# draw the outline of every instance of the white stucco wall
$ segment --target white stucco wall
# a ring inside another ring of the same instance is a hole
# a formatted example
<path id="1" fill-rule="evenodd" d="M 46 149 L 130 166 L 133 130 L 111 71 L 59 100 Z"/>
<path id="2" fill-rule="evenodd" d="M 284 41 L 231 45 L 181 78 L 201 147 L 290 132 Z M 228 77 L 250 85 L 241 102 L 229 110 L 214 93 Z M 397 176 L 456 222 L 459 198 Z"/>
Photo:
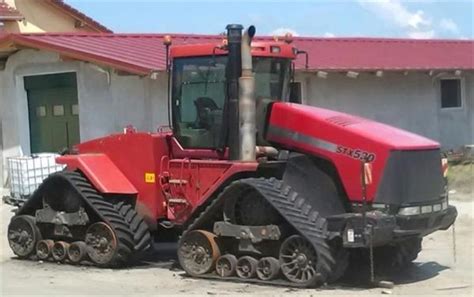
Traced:
<path id="1" fill-rule="evenodd" d="M 166 75 L 159 75 L 157 80 L 133 75 L 125 76 L 89 63 L 79 62 L 62 62 L 57 54 L 32 50 L 23 50 L 9 57 L 4 71 L 0 71 L 0 117 L 3 125 L 3 161 L 4 165 L 7 157 L 30 153 L 30 143 L 27 98 L 23 80 L 24 76 L 69 72 L 76 72 L 77 79 L 80 129 L 81 142 L 87 140 L 122 131 L 125 126 L 130 124 L 143 131 L 154 131 L 158 126 L 167 124 L 166 81 Z M 6 178 L 6 166 L 1 170 Z"/>
<path id="2" fill-rule="evenodd" d="M 306 104 L 317 106 L 358 115 L 395 126 L 436 140 L 441 142 L 445 149 L 454 148 L 470 143 L 474 143 L 473 127 L 474 93 L 473 85 L 474 75 L 467 73 L 461 75 L 464 82 L 463 107 L 458 109 L 441 109 L 440 105 L 439 82 L 439 77 L 446 77 L 443 74 L 432 76 L 422 72 L 413 72 L 406 75 L 399 72 L 385 72 L 382 78 L 371 74 L 362 72 L 357 79 L 350 78 L 342 73 L 329 73 L 326 79 L 320 78 L 313 74 L 301 73 L 297 74 L 297 80 L 303 83 L 303 96 Z"/>

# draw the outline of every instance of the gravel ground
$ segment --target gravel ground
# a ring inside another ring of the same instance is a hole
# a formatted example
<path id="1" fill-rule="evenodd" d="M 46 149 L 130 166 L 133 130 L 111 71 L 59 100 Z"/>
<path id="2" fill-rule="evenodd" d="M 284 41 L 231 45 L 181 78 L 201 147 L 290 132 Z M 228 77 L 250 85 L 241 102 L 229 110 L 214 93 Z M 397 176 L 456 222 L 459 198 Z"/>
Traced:
<path id="1" fill-rule="evenodd" d="M 287 295 L 312 296 L 339 295 L 377 295 L 381 294 L 406 295 L 444 295 L 473 296 L 473 267 L 472 256 L 474 252 L 473 236 L 473 206 L 472 197 L 457 197 L 453 196 L 452 203 L 456 205 L 460 213 L 456 225 L 456 262 L 454 262 L 453 249 L 452 230 L 438 232 L 425 238 L 422 252 L 412 266 L 404 271 L 386 278 L 395 282 L 394 289 L 368 288 L 361 279 L 355 280 L 347 280 L 335 286 L 309 290 L 298 290 L 279 287 L 263 286 L 185 278 L 180 270 L 175 267 L 174 245 L 170 244 L 161 244 L 148 262 L 140 266 L 129 269 L 113 270 L 20 260 L 16 259 L 9 248 L 6 238 L 6 229 L 12 213 L 12 207 L 4 204 L 0 206 L 1 225 L 0 236 L 0 284 L 2 296 L 19 295 L 61 295 L 142 295 L 146 296 L 155 295 L 253 295 L 257 296 L 266 295 L 272 296 Z M 359 270 L 352 273 L 362 275 Z"/>

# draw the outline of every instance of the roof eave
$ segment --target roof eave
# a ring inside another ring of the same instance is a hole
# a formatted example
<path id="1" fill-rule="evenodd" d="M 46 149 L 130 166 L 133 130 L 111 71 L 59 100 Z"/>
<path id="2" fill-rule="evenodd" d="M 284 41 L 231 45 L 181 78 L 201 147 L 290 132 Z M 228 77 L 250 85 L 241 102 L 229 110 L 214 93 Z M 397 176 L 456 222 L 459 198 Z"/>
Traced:
<path id="1" fill-rule="evenodd" d="M 33 41 L 18 35 L 14 35 L 10 34 L 0 38 L 0 44 L 11 42 L 13 44 L 17 46 L 27 47 L 41 50 L 52 51 L 57 53 L 62 56 L 74 59 L 106 66 L 122 71 L 141 76 L 146 76 L 153 72 L 159 70 L 156 70 L 145 67 L 111 59 L 107 57 L 92 54 L 70 49 L 66 49 L 56 45 L 52 45 L 45 42 Z"/>
<path id="2" fill-rule="evenodd" d="M 398 72 L 413 71 L 417 72 L 428 71 L 434 70 L 432 71 L 444 71 L 465 70 L 469 71 L 474 69 L 474 65 L 472 66 L 464 66 L 452 67 L 454 66 L 446 67 L 424 67 L 406 68 L 402 67 L 384 68 L 312 68 L 296 67 L 296 71 L 301 72 L 316 72 L 320 71 L 329 72 L 345 72 L 349 71 L 364 72 L 374 72 L 379 71 Z"/>

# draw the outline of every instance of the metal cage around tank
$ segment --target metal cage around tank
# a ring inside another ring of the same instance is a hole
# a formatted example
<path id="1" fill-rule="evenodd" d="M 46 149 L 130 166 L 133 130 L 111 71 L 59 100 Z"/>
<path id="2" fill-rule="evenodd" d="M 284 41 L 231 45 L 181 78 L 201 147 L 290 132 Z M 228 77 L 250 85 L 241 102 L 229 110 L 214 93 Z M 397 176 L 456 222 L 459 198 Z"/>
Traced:
<path id="1" fill-rule="evenodd" d="M 10 196 L 6 200 L 14 205 L 19 205 L 26 201 L 28 198 L 50 174 L 63 170 L 65 166 L 55 162 L 55 160 L 58 155 L 53 153 L 42 153 L 29 156 L 16 156 L 7 158 L 8 172 L 10 192 Z"/>

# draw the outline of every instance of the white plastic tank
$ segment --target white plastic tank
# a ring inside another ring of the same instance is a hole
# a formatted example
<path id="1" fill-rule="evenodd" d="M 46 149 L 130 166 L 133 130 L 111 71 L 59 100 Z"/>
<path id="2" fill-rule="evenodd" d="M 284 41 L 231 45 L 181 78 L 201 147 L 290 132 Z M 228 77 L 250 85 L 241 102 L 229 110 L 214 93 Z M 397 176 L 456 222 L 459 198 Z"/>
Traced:
<path id="1" fill-rule="evenodd" d="M 29 156 L 8 157 L 8 172 L 10 184 L 11 199 L 21 202 L 25 201 L 38 187 L 42 182 L 46 178 L 51 174 L 60 171 L 64 169 L 65 165 L 56 164 L 55 159 L 60 155 L 52 153 L 41 153 Z"/>

